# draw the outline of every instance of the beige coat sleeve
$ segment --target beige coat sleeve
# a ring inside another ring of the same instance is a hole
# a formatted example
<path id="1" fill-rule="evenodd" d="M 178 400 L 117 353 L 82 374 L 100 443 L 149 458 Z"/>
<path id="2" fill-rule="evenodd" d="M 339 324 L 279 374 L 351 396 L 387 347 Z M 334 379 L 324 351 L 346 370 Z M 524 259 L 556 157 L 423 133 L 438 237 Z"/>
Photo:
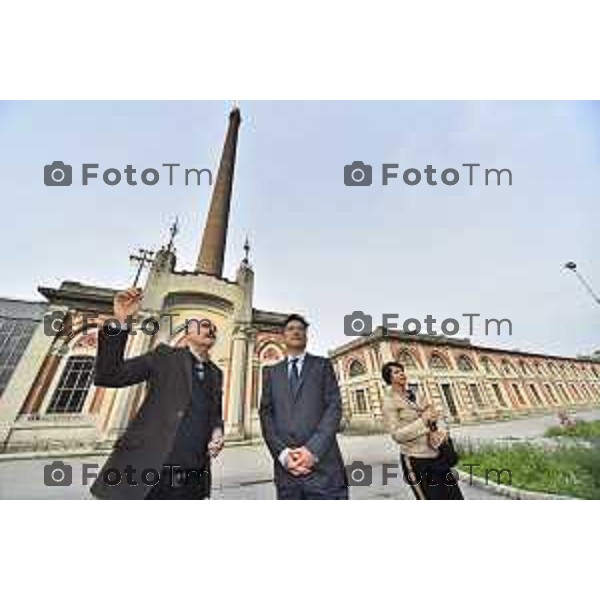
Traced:
<path id="1" fill-rule="evenodd" d="M 429 429 L 420 417 L 416 416 L 412 410 L 398 406 L 388 394 L 384 399 L 383 408 L 383 412 L 384 422 L 386 429 L 397 443 L 403 443 L 417 438 L 424 435 L 428 434 Z"/>

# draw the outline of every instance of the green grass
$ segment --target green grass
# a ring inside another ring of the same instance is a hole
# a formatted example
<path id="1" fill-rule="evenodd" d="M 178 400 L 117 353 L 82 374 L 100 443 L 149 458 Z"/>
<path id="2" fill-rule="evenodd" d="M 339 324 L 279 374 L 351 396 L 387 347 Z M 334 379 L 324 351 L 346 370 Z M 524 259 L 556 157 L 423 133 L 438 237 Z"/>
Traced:
<path id="1" fill-rule="evenodd" d="M 562 437 L 577 438 L 589 440 L 600 440 L 600 420 L 594 421 L 579 421 L 571 427 L 566 427 L 554 426 L 549 428 L 544 435 L 546 437 Z"/>
<path id="2" fill-rule="evenodd" d="M 561 448 L 550 451 L 525 443 L 502 448 L 491 446 L 482 447 L 478 450 L 461 452 L 458 468 L 469 473 L 468 464 L 478 464 L 472 470 L 473 475 L 484 478 L 488 472 L 488 481 L 498 483 L 498 475 L 488 470 L 497 469 L 509 469 L 512 479 L 510 485 L 521 489 L 587 499 L 600 499 L 600 447 L 590 448 Z M 505 471 L 501 476 L 500 483 L 509 484 L 508 475 Z"/>

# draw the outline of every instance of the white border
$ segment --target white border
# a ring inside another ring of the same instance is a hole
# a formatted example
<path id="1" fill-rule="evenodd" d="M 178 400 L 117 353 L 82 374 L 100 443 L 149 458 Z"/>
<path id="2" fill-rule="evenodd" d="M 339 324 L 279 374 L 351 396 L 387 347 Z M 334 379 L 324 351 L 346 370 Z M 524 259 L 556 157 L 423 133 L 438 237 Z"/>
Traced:
<path id="1" fill-rule="evenodd" d="M 136 0 L 86 4 L 78 0 L 24 1 L 3 4 L 1 23 L 0 52 L 3 58 L 0 97 L 15 99 L 92 99 L 427 99 L 586 99 L 598 97 L 597 56 L 597 3 L 573 0 L 569 2 L 508 0 L 498 3 L 484 3 L 479 0 L 430 0 L 426 2 L 392 2 L 383 0 L 332 2 L 308 0 L 296 4 L 270 0 L 212 2 Z"/>
<path id="2" fill-rule="evenodd" d="M 562 598 L 588 597 L 596 587 L 596 546 L 574 545 L 573 532 L 586 533 L 591 542 L 597 529 L 597 505 L 593 502 L 486 502 L 468 503 L 382 502 L 328 503 L 208 501 L 183 503 L 31 501 L 2 503 L 4 542 L 2 546 L 3 588 L 6 597 L 47 598 L 123 598 L 147 595 L 153 598 L 173 598 L 177 593 L 203 598 L 278 598 L 282 599 L 369 598 L 493 598 Z"/>

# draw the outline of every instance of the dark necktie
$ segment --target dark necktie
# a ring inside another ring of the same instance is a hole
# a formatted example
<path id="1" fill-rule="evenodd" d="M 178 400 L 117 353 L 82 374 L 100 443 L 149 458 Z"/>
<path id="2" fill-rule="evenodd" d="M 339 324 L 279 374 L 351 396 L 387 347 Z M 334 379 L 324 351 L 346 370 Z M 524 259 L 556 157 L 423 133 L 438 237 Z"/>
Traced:
<path id="1" fill-rule="evenodd" d="M 205 377 L 205 369 L 204 362 L 202 361 L 194 361 L 194 373 L 196 377 L 197 377 L 199 381 L 204 381 Z"/>
<path id="2" fill-rule="evenodd" d="M 290 386 L 293 394 L 295 395 L 298 389 L 300 380 L 299 372 L 298 367 L 298 357 L 290 358 L 291 367 L 289 376 Z"/>

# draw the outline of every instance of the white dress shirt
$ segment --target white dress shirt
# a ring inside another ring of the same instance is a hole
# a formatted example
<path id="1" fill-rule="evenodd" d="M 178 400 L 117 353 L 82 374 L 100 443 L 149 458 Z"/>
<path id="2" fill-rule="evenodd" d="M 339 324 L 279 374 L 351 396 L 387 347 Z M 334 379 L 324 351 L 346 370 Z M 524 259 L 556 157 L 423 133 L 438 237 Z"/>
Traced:
<path id="1" fill-rule="evenodd" d="M 292 369 L 292 359 L 297 359 L 296 364 L 298 372 L 299 377 L 301 377 L 303 365 L 306 354 L 306 351 L 301 354 L 296 356 L 288 356 L 287 359 L 288 375 L 288 379 L 291 375 Z"/>

